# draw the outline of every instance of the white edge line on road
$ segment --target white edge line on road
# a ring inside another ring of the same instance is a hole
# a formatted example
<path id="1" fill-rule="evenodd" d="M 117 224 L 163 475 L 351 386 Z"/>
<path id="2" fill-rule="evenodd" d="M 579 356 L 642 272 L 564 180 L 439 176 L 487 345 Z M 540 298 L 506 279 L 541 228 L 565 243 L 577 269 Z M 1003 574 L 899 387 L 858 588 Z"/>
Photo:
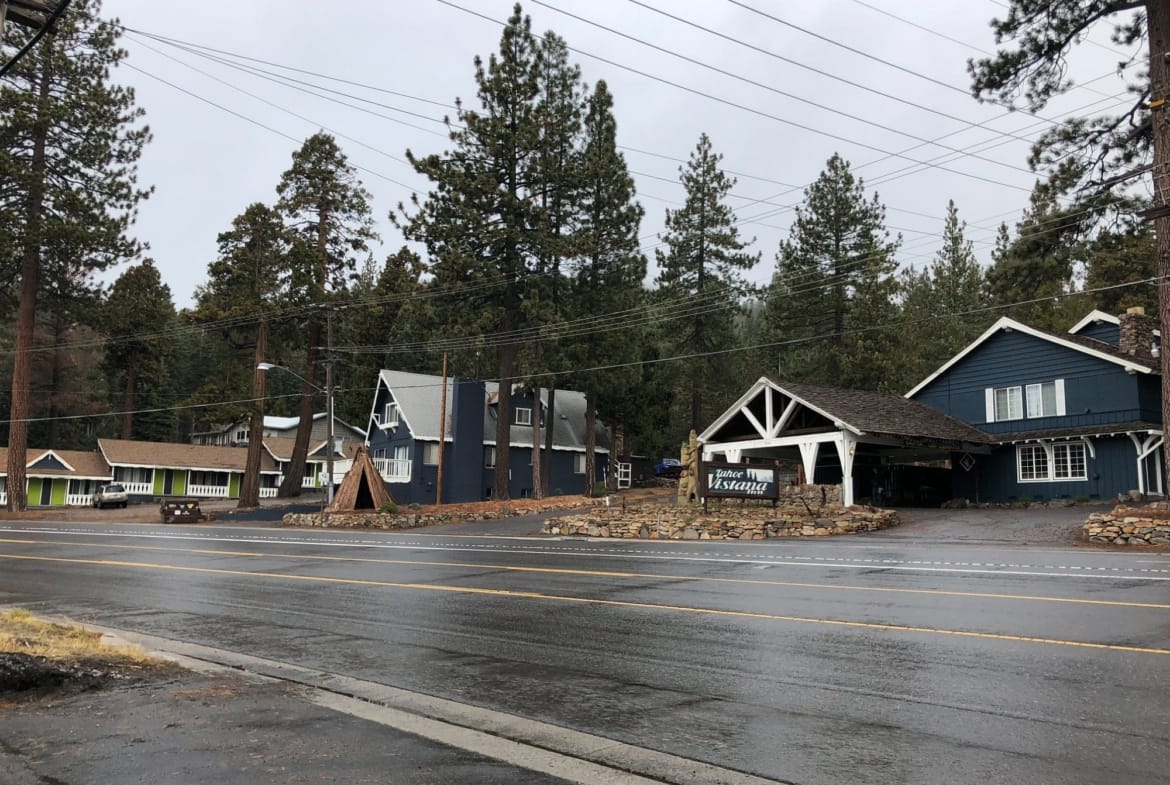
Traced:
<path id="1" fill-rule="evenodd" d="M 703 556 L 613 553 L 564 549 L 490 549 L 461 546 L 444 546 L 413 544 L 392 544 L 371 541 L 333 542 L 309 538 L 296 539 L 279 537 L 257 538 L 235 537 L 210 537 L 199 534 L 155 533 L 90 532 L 70 530 L 0 528 L 0 531 L 41 535 L 58 535 L 121 538 L 173 540 L 191 542 L 214 542 L 327 547 L 419 551 L 429 551 L 562 556 L 660 561 L 804 567 L 809 568 L 918 572 L 948 574 L 966 574 L 1087 579 L 1170 582 L 1170 576 L 1142 575 L 1121 575 L 1112 571 L 1100 574 L 1081 571 L 1093 567 L 1077 567 L 1078 571 L 1050 572 L 1035 570 L 980 569 L 968 567 L 937 567 L 915 566 L 911 563 L 853 563 L 842 561 L 809 561 L 770 559 L 754 559 L 739 555 L 734 558 Z"/>

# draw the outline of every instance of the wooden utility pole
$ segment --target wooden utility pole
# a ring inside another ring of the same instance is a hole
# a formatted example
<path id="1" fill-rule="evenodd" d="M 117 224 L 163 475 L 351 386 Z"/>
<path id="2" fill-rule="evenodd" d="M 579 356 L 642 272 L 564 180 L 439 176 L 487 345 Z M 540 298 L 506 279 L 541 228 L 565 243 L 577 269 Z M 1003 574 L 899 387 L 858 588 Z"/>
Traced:
<path id="1" fill-rule="evenodd" d="M 1161 417 L 1163 425 L 1163 441 L 1164 471 L 1170 472 L 1170 439 L 1166 438 L 1166 428 L 1170 426 L 1170 345 L 1165 342 L 1170 333 L 1170 118 L 1167 99 L 1170 95 L 1170 64 L 1166 61 L 1170 54 L 1170 0 L 1148 0 L 1146 7 L 1149 52 L 1150 56 L 1150 114 L 1153 142 L 1152 178 L 1153 182 L 1153 206 L 1150 212 L 1153 218 L 1156 243 L 1160 325 L 1163 342 L 1161 354 Z"/>
<path id="2" fill-rule="evenodd" d="M 446 426 L 448 362 L 448 356 L 445 351 L 443 355 L 439 432 L 435 505 L 442 505 L 442 498 L 444 467 L 444 461 Z"/>

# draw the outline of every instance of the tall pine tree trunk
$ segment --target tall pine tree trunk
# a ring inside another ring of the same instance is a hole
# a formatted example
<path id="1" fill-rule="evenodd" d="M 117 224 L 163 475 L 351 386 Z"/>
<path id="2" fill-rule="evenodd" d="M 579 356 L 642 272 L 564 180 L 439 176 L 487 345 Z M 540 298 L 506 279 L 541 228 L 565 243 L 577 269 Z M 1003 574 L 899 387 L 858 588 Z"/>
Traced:
<path id="1" fill-rule="evenodd" d="M 34 339 L 37 296 L 40 288 L 42 243 L 46 166 L 46 146 L 48 126 L 45 116 L 50 95 L 51 65 L 49 36 L 42 45 L 43 64 L 38 95 L 38 119 L 34 133 L 30 187 L 25 207 L 25 235 L 21 266 L 21 288 L 18 308 L 12 378 L 7 471 L 7 508 L 10 512 L 27 510 L 26 466 L 27 458 L 31 355 Z"/>
<path id="2" fill-rule="evenodd" d="M 510 432 L 512 405 L 512 386 L 515 361 L 517 350 L 515 345 L 509 344 L 499 348 L 499 387 L 497 401 L 496 458 L 494 476 L 494 495 L 497 500 L 510 500 Z M 512 320 L 510 315 L 505 318 L 504 333 L 512 329 Z"/>
<path id="3" fill-rule="evenodd" d="M 259 506 L 260 496 L 260 465 L 262 456 L 264 403 L 265 392 L 266 372 L 257 367 L 266 359 L 269 325 L 267 317 L 261 317 L 257 330 L 253 367 L 252 409 L 249 427 L 249 437 L 244 475 L 242 479 L 238 508 L 250 508 Z"/>
<path id="4" fill-rule="evenodd" d="M 532 499 L 544 499 L 544 494 L 542 484 L 542 459 L 540 445 L 542 403 L 540 387 L 537 387 L 534 393 L 533 418 L 532 427 L 533 434 L 532 463 Z"/>
<path id="5" fill-rule="evenodd" d="M 592 496 L 596 480 L 595 464 L 596 436 L 596 422 L 595 393 L 589 390 L 586 395 L 585 426 L 585 485 L 584 494 L 587 498 Z"/>
<path id="6" fill-rule="evenodd" d="M 1161 353 L 1161 411 L 1163 438 L 1164 470 L 1170 478 L 1170 437 L 1166 430 L 1170 423 L 1170 346 L 1165 338 L 1170 334 L 1170 216 L 1163 215 L 1154 220 L 1157 261 L 1159 304 L 1159 320 L 1163 343 Z M 1150 98 L 1161 99 L 1170 87 L 1170 66 L 1165 57 L 1170 41 L 1170 5 L 1162 0 L 1150 0 L 1146 4 L 1148 27 L 1148 48 L 1150 55 Z M 1154 207 L 1170 207 L 1170 120 L 1164 107 L 1152 113 L 1154 152 L 1153 159 Z"/>
<path id="7" fill-rule="evenodd" d="M 310 320 L 306 358 L 306 367 L 304 377 L 307 381 L 303 385 L 299 413 L 299 423 L 289 464 L 278 491 L 278 497 L 298 497 L 302 492 L 302 486 L 312 428 L 316 393 L 316 375 L 318 352 L 322 331 L 319 319 L 315 314 Z"/>
<path id="8" fill-rule="evenodd" d="M 133 425 L 133 417 L 135 406 L 136 388 L 139 365 L 139 359 L 137 354 L 130 354 L 123 399 L 123 409 L 121 421 L 120 438 L 127 440 L 132 439 Z"/>
<path id="9" fill-rule="evenodd" d="M 553 450 L 556 412 L 555 407 L 556 397 L 556 389 L 555 384 L 549 388 L 546 420 L 548 424 L 545 430 L 544 447 L 545 455 L 542 464 L 541 480 L 545 494 L 549 493 L 551 489 L 551 467 Z"/>

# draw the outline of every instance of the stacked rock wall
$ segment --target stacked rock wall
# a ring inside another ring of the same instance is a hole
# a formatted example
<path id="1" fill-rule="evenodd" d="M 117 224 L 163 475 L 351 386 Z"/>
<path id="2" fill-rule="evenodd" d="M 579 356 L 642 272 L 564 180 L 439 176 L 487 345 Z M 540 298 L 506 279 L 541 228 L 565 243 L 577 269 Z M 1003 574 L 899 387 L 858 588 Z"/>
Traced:
<path id="1" fill-rule="evenodd" d="M 626 539 L 721 540 L 726 539 L 757 540 L 776 537 L 826 536 L 877 530 L 899 525 L 897 512 L 890 510 L 832 505 L 813 509 L 812 516 L 804 506 L 794 507 L 725 506 L 720 510 L 705 514 L 698 507 L 654 505 L 644 505 L 625 509 L 613 509 L 550 519 L 541 530 L 547 534 L 621 538 Z"/>
<path id="2" fill-rule="evenodd" d="M 1090 542 L 1140 546 L 1149 545 L 1170 545 L 1170 502 L 1157 502 L 1137 508 L 1120 505 L 1116 507 L 1109 513 L 1092 513 L 1083 528 L 1085 535 Z"/>

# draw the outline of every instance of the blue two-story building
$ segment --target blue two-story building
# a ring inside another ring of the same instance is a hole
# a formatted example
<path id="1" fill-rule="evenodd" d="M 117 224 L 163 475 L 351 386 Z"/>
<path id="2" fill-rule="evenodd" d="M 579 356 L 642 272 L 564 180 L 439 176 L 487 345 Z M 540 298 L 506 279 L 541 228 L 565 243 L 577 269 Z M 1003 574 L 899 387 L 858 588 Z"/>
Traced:
<path id="1" fill-rule="evenodd" d="M 953 471 L 953 495 L 982 501 L 1043 500 L 1058 498 L 1107 499 L 1132 490 L 1161 495 L 1165 493 L 1162 455 L 1160 336 L 1155 320 L 1137 309 L 1116 318 L 1096 311 L 1064 334 L 1037 329 L 1004 317 L 905 396 L 981 429 L 994 449 L 986 456 L 976 456 Z"/>
<path id="2" fill-rule="evenodd" d="M 439 377 L 384 369 L 379 376 L 368 425 L 367 446 L 380 473 L 396 502 L 430 504 L 436 501 L 440 452 L 440 420 L 444 397 L 444 379 Z M 483 500 L 492 497 L 497 450 L 498 384 L 462 378 L 449 378 L 446 382 L 446 420 L 443 432 L 443 502 L 453 503 Z M 578 391 L 556 390 L 551 418 L 548 412 L 548 390 L 541 390 L 541 442 L 551 426 L 553 437 L 548 490 L 553 495 L 586 493 L 586 397 Z M 522 498 L 532 496 L 533 411 L 533 393 L 515 390 L 512 396 L 509 497 Z M 602 479 L 608 466 L 609 439 L 605 427 L 598 421 L 595 427 L 595 478 Z"/>
<path id="3" fill-rule="evenodd" d="M 1095 311 L 1064 334 L 1038 329 L 1005 316 L 904 396 L 812 386 L 763 377 L 699 436 L 704 459 L 734 462 L 781 462 L 802 482 L 841 485 L 842 502 L 934 504 L 951 497 L 983 502 L 1038 501 L 1057 499 L 1110 499 L 1133 490 L 1150 495 L 1166 495 L 1161 411 L 1160 338 L 1156 320 L 1135 309 L 1118 317 Z"/>

